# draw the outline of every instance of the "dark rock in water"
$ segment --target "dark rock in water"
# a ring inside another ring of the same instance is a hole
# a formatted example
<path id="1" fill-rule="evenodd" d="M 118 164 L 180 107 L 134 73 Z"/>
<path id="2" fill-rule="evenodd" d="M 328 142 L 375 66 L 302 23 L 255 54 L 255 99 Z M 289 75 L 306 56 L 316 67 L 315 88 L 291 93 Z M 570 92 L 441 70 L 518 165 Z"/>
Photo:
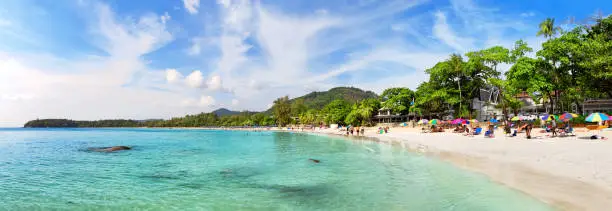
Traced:
<path id="1" fill-rule="evenodd" d="M 114 146 L 110 147 L 96 147 L 88 148 L 89 151 L 104 152 L 110 152 L 126 150 L 130 150 L 133 148 L 126 146 Z"/>
<path id="2" fill-rule="evenodd" d="M 309 161 L 311 161 L 315 163 L 320 163 L 320 160 L 314 159 L 309 159 Z"/>

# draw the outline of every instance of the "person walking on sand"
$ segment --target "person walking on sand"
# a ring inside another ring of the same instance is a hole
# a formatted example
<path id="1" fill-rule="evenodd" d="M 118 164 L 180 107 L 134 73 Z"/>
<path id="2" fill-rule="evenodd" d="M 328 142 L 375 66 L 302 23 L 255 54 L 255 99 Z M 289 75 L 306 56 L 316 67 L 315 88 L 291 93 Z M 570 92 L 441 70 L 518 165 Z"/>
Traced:
<path id="1" fill-rule="evenodd" d="M 360 131 L 362 136 L 364 136 L 365 129 L 362 127 Z"/>
<path id="2" fill-rule="evenodd" d="M 530 135 L 532 130 L 532 126 L 533 127 L 531 123 L 528 123 L 526 127 L 526 137 L 527 139 L 531 139 L 531 135 Z"/>
<path id="3" fill-rule="evenodd" d="M 557 134 L 557 125 L 555 120 L 553 120 L 552 119 L 551 124 L 552 137 L 555 137 Z"/>

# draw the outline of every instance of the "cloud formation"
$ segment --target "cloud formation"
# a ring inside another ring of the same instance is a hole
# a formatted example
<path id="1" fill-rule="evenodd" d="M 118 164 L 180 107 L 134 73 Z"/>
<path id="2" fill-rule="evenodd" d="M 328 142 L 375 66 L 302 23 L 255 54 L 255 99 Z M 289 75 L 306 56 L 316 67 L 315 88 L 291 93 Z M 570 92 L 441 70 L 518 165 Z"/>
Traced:
<path id="1" fill-rule="evenodd" d="M 196 70 L 194 71 L 186 77 L 186 85 L 192 88 L 201 88 L 204 84 L 204 78 L 202 72 L 198 70 Z"/>
<path id="2" fill-rule="evenodd" d="M 198 12 L 199 7 L 200 3 L 200 0 L 183 0 L 183 3 L 186 10 L 191 14 L 197 14 Z"/>

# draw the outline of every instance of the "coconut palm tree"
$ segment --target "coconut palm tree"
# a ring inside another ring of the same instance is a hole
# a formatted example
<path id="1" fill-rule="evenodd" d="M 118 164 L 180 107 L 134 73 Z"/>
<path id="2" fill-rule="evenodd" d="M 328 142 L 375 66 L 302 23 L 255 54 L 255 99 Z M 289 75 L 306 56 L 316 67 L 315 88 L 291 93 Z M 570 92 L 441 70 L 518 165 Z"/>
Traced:
<path id="1" fill-rule="evenodd" d="M 548 39 L 550 40 L 553 36 L 562 31 L 561 27 L 555 26 L 555 19 L 553 18 L 547 18 L 539 24 L 539 29 L 541 29 L 537 32 L 537 36 L 543 36 Z M 554 90 L 555 95 L 556 99 L 555 101 L 559 102 L 559 94 L 558 90 Z M 552 112 L 555 112 L 555 103 L 551 101 L 552 108 Z M 558 81 L 557 77 L 553 75 L 555 83 Z M 553 69 L 556 62 L 557 61 L 553 60 L 552 59 L 553 65 Z"/>
<path id="2" fill-rule="evenodd" d="M 555 25 L 555 19 L 553 18 L 547 18 L 539 24 L 539 31 L 537 32 L 537 36 L 543 36 L 548 39 L 550 39 L 551 38 L 562 30 L 560 27 L 556 26 Z"/>

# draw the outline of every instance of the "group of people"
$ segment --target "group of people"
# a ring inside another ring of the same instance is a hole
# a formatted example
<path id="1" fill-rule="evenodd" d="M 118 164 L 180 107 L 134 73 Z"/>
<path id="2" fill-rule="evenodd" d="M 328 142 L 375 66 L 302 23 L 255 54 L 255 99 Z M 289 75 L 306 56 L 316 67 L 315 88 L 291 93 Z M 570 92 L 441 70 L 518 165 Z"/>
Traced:
<path id="1" fill-rule="evenodd" d="M 383 127 L 379 127 L 378 129 L 378 132 L 379 134 L 388 133 L 389 129 L 389 127 L 387 126 Z"/>
<path id="2" fill-rule="evenodd" d="M 346 129 L 346 135 L 355 135 L 359 136 L 359 135 L 363 136 L 365 133 L 365 128 L 361 127 L 357 127 L 349 126 Z"/>

